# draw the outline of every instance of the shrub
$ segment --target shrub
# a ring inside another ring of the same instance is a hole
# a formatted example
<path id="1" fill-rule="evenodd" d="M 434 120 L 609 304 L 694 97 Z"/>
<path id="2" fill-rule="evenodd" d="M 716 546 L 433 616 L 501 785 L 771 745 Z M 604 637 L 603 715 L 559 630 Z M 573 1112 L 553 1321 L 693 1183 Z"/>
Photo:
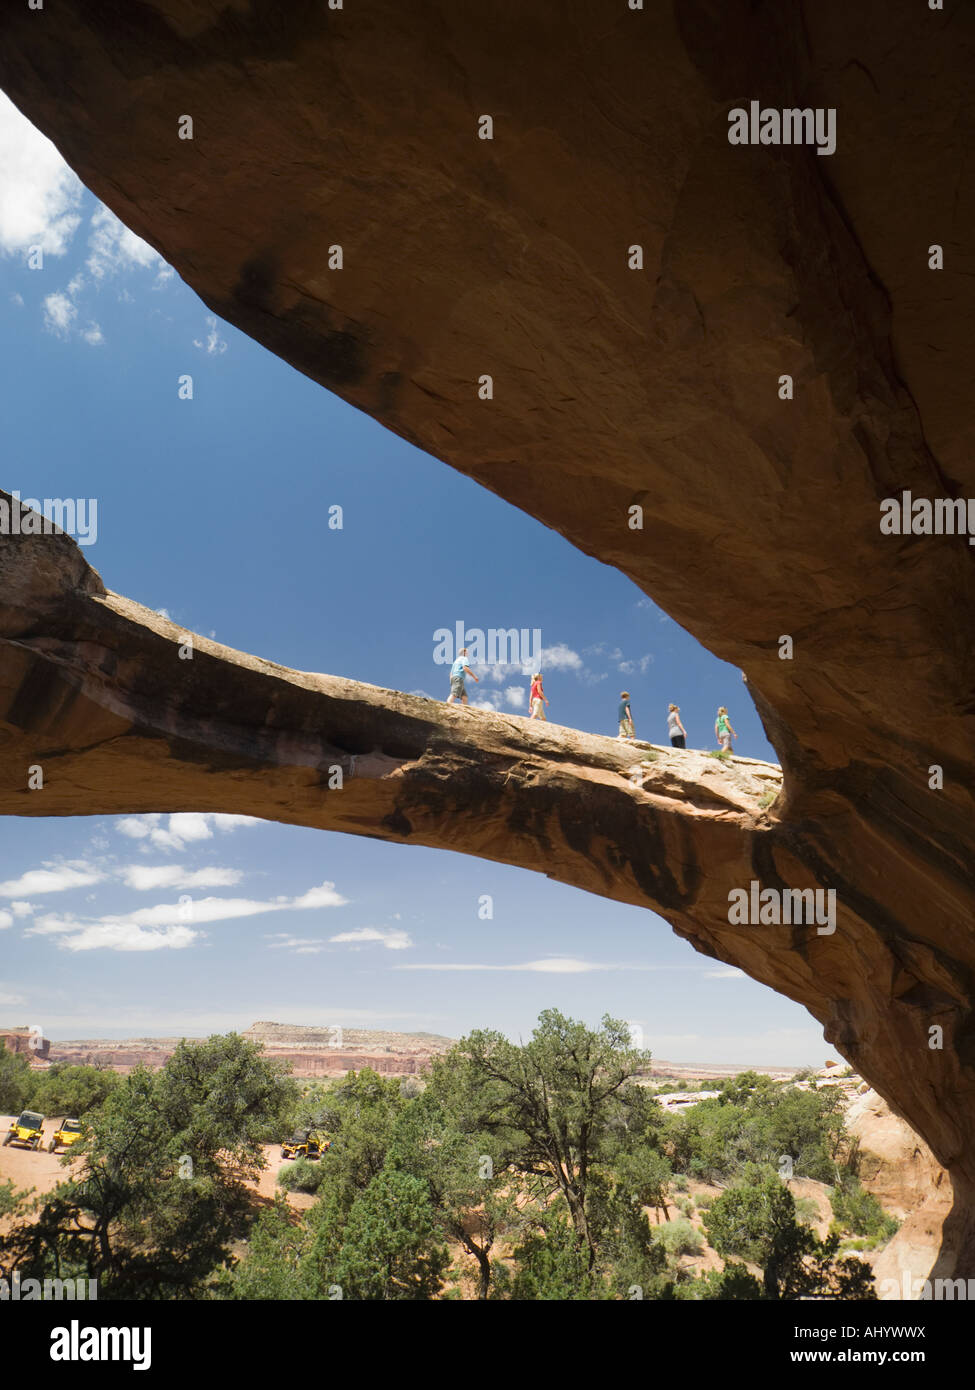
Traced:
<path id="1" fill-rule="evenodd" d="M 833 1228 L 840 1234 L 848 1232 L 853 1235 L 871 1238 L 876 1241 L 886 1241 L 898 1230 L 899 1222 L 885 1211 L 877 1199 L 863 1188 L 857 1178 L 847 1177 L 831 1191 L 830 1198 L 834 1217 Z"/>
<path id="2" fill-rule="evenodd" d="M 818 1203 L 813 1197 L 798 1197 L 795 1201 L 795 1211 L 797 1220 L 806 1225 L 813 1225 L 818 1220 L 820 1212 Z"/>
<path id="3" fill-rule="evenodd" d="M 664 1247 L 669 1256 L 696 1255 L 703 1251 L 703 1242 L 699 1233 L 684 1216 L 657 1227 L 654 1232 L 655 1237 Z"/>
<path id="4" fill-rule="evenodd" d="M 314 1163 L 302 1157 L 286 1167 L 282 1165 L 277 1177 L 277 1184 L 286 1190 L 313 1194 L 317 1192 L 325 1179 L 327 1158 Z"/>

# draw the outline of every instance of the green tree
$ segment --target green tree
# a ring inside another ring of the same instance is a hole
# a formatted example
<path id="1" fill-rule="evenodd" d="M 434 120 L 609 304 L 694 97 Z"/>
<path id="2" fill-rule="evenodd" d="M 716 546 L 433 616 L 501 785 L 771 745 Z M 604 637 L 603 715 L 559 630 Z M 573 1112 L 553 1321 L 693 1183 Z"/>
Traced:
<path id="1" fill-rule="evenodd" d="M 221 1272 L 216 1283 L 215 1296 L 234 1300 L 291 1301 L 308 1299 L 314 1296 L 310 1285 L 306 1260 L 310 1236 L 301 1221 L 288 1205 L 286 1199 L 279 1197 L 260 1216 L 249 1233 L 246 1252 L 229 1270 Z"/>
<path id="2" fill-rule="evenodd" d="M 321 1160 L 323 1176 L 318 1190 L 332 1195 L 347 1212 L 355 1199 L 384 1168 L 397 1117 L 408 1102 L 401 1096 L 398 1078 L 384 1078 L 369 1067 L 350 1074 L 329 1092 L 319 1117 L 321 1125 L 331 1136 L 331 1147 Z"/>
<path id="3" fill-rule="evenodd" d="M 597 1270 L 590 1266 L 587 1247 L 572 1224 L 563 1217 L 553 1213 L 546 1213 L 513 1252 L 518 1267 L 512 1281 L 510 1295 L 511 1299 L 531 1301 L 606 1301 L 614 1295 Z"/>
<path id="4" fill-rule="evenodd" d="M 31 1105 L 46 1115 L 62 1115 L 81 1117 L 101 1105 L 121 1079 L 116 1073 L 87 1065 L 78 1066 L 63 1064 L 56 1064 L 38 1078 L 31 1100 Z"/>
<path id="5" fill-rule="evenodd" d="M 490 1253 L 501 1235 L 513 1228 L 518 1220 L 513 1195 L 505 1190 L 505 1177 L 515 1155 L 504 1150 L 498 1137 L 483 1131 L 465 1132 L 457 1090 L 445 1082 L 452 1076 L 448 1068 L 441 1071 L 440 1079 L 403 1107 L 397 1116 L 386 1161 L 387 1169 L 406 1171 L 425 1182 L 442 1236 L 459 1244 L 477 1263 L 479 1300 L 489 1297 L 493 1268 Z"/>
<path id="6" fill-rule="evenodd" d="M 763 1268 L 765 1296 L 771 1299 L 824 1298 L 875 1299 L 870 1267 L 855 1259 L 836 1259 L 839 1243 L 835 1235 L 821 1241 L 797 1220 L 793 1195 L 779 1179 L 757 1170 L 746 1171 L 744 1184 L 727 1190 L 712 1204 L 704 1220 L 709 1243 L 721 1255 L 737 1255 Z"/>
<path id="7" fill-rule="evenodd" d="M 262 1146 L 276 1136 L 295 1110 L 298 1094 L 296 1082 L 263 1055 L 263 1047 L 252 1044 L 235 1033 L 213 1036 L 201 1044 L 182 1041 L 157 1076 L 153 1097 L 164 1129 L 177 1137 L 181 1155 L 189 1155 L 197 1174 L 234 1178 L 257 1177 L 263 1166 Z"/>
<path id="8" fill-rule="evenodd" d="M 440 1243 L 440 1234 L 428 1190 L 422 1180 L 403 1172 L 382 1170 L 355 1199 L 340 1232 L 333 1232 L 333 1247 L 337 1247 L 331 1269 L 322 1271 L 329 1285 L 338 1285 L 344 1298 L 381 1301 L 433 1299 L 442 1288 L 450 1254 Z"/>
<path id="9" fill-rule="evenodd" d="M 843 1126 L 838 1087 L 803 1090 L 776 1085 L 770 1078 L 749 1071 L 723 1083 L 721 1096 L 700 1102 L 684 1114 L 670 1119 L 668 1136 L 671 1158 L 675 1169 L 707 1181 L 732 1181 L 747 1164 L 760 1164 L 778 1172 L 784 1156 L 790 1159 L 793 1173 L 829 1183 L 835 1180 L 836 1158 L 843 1140 Z"/>
<path id="10" fill-rule="evenodd" d="M 21 1053 L 7 1050 L 5 1042 L 0 1041 L 0 1113 L 18 1115 L 27 1104 L 32 1093 L 34 1082 L 27 1056 Z"/>
<path id="11" fill-rule="evenodd" d="M 27 1194 L 23 1192 L 18 1193 L 10 1181 L 0 1183 L 0 1218 L 8 1216 L 16 1212 Z"/>
<path id="12" fill-rule="evenodd" d="M 586 1247 L 587 1267 L 595 1267 L 597 1250 L 590 1209 L 590 1182 L 596 1170 L 610 1171 L 623 1152 L 646 1142 L 659 1107 L 632 1079 L 649 1066 L 650 1054 L 631 1048 L 628 1025 L 605 1016 L 599 1030 L 592 1030 L 554 1010 L 545 1010 L 527 1044 L 513 1045 L 499 1033 L 473 1032 L 434 1068 L 433 1086 L 438 1086 L 443 1067 L 455 1068 L 457 1088 L 466 1095 L 467 1127 L 495 1135 L 511 1159 L 511 1166 L 529 1180 L 529 1189 L 544 1206 L 556 1191 L 564 1199 L 576 1238 Z"/>
<path id="13" fill-rule="evenodd" d="M 674 1294 L 678 1299 L 697 1301 L 758 1301 L 765 1297 L 762 1284 L 740 1263 L 728 1260 L 721 1271 L 711 1271 L 700 1277 L 679 1285 Z"/>
<path id="14" fill-rule="evenodd" d="M 15 1228 L 0 1243 L 0 1252 L 33 1278 L 75 1269 L 99 1279 L 103 1298 L 179 1298 L 199 1296 L 213 1272 L 227 1259 L 233 1242 L 245 1233 L 251 1217 L 251 1199 L 240 1180 L 259 1171 L 261 1137 L 273 1131 L 294 1106 L 293 1084 L 250 1043 L 231 1035 L 197 1044 L 183 1044 L 159 1073 L 136 1067 L 88 1117 L 88 1133 L 72 1152 L 72 1177 L 38 1201 L 35 1220 Z"/>

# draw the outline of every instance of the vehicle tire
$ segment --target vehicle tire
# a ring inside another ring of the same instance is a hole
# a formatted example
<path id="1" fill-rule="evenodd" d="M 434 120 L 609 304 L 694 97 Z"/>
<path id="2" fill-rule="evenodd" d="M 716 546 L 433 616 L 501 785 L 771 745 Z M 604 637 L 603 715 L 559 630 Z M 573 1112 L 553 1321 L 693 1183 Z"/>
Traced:
<path id="1" fill-rule="evenodd" d="M 11 1143 L 12 1135 L 8 1134 L 3 1140 L 3 1147 L 7 1146 Z"/>
<path id="2" fill-rule="evenodd" d="M 52 1153 L 56 1152 L 57 1144 L 56 1140 L 52 1138 L 48 1146 L 48 1152 Z"/>

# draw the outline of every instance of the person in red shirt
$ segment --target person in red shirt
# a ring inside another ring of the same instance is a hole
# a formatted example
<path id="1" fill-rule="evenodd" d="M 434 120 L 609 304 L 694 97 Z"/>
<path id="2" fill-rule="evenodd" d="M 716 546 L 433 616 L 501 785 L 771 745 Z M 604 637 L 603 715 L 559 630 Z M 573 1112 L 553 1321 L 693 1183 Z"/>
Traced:
<path id="1" fill-rule="evenodd" d="M 544 709 L 549 703 L 543 692 L 543 682 L 541 673 L 537 673 L 533 676 L 530 691 L 530 719 L 538 718 L 547 722 Z"/>

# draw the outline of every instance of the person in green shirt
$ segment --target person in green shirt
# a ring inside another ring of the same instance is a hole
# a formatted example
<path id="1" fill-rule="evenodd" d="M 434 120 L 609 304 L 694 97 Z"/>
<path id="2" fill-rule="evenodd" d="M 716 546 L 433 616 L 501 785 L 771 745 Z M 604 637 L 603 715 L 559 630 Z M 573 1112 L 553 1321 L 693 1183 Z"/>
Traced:
<path id="1" fill-rule="evenodd" d="M 718 709 L 715 725 L 715 731 L 721 750 L 730 752 L 732 748 L 732 738 L 736 739 L 737 735 L 730 723 L 727 709 L 723 706 Z"/>
<path id="2" fill-rule="evenodd" d="M 618 738 L 632 742 L 635 738 L 635 732 L 629 700 L 629 692 L 621 692 L 618 713 L 619 729 Z"/>

